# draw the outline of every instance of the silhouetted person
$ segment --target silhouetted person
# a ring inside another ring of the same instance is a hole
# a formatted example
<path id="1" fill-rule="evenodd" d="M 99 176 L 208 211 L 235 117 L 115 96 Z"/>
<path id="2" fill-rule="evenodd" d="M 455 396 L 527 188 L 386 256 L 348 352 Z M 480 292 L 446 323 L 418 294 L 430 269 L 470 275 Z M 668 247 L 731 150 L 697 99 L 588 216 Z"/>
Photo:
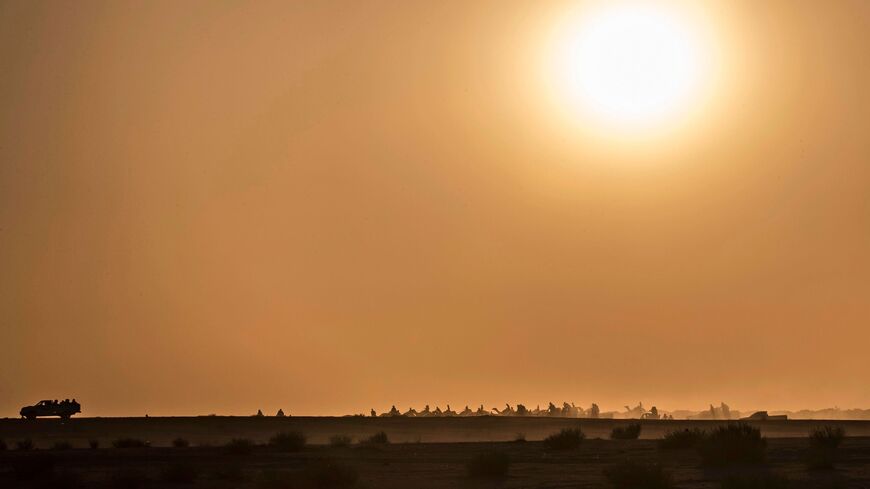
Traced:
<path id="1" fill-rule="evenodd" d="M 371 409 L 370 414 L 371 417 L 377 417 L 377 414 L 375 410 L 373 409 Z"/>

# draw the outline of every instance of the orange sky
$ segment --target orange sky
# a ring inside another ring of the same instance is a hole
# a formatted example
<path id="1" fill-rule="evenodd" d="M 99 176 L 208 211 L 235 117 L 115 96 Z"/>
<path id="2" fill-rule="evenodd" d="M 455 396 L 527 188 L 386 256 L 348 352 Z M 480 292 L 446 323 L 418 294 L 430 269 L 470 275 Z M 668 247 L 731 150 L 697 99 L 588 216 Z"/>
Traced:
<path id="1" fill-rule="evenodd" d="M 571 4 L 563 2 L 173 2 L 5 1 L 0 11 L 0 416 L 16 416 L 19 406 L 45 398 L 77 397 L 88 415 L 197 414 L 286 410 L 294 414 L 341 414 L 400 406 L 573 402 L 613 409 L 641 400 L 665 409 L 700 409 L 723 400 L 735 408 L 870 407 L 870 94 L 870 3 L 860 0 L 829 2 L 706 2 L 702 7 L 721 52 L 718 91 L 687 119 L 645 136 L 607 133 L 568 122 L 542 83 L 541 58 L 550 27 Z"/>

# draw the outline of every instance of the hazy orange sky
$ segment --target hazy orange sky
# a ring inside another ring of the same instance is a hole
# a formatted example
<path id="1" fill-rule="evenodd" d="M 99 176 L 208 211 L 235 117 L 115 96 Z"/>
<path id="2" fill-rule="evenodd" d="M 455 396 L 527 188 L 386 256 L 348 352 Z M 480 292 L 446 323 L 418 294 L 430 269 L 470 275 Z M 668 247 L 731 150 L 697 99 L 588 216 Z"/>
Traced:
<path id="1" fill-rule="evenodd" d="M 546 86 L 542 60 L 553 25 L 579 2 L 23 1 L 0 1 L 0 416 L 16 416 L 20 406 L 45 398 L 77 397 L 85 415 L 240 414 L 281 409 L 293 414 L 342 414 L 407 406 L 562 402 L 613 409 L 641 401 L 667 409 L 700 409 L 723 400 L 739 410 L 870 406 L 870 3 L 862 0 L 693 2 L 715 47 L 716 89 L 683 118 L 644 134 L 607 131 L 568 118 Z"/>

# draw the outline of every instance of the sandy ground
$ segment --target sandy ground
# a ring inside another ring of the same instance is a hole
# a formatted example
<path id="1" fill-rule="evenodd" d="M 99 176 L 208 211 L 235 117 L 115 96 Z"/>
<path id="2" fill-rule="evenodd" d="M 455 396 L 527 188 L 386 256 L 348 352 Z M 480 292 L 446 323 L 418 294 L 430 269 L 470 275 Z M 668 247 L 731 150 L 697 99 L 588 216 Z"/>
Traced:
<path id="1" fill-rule="evenodd" d="M 795 488 L 870 488 L 870 436 L 848 437 L 840 450 L 842 458 L 834 471 L 807 471 L 804 461 L 807 445 L 806 433 L 821 422 L 758 423 L 769 440 L 768 459 L 764 466 L 723 469 L 703 468 L 694 450 L 659 451 L 655 439 L 663 432 L 688 426 L 709 428 L 713 422 L 644 422 L 642 440 L 601 440 L 618 421 L 604 420 L 522 419 L 491 418 L 454 420 L 450 419 L 270 418 L 152 418 L 146 419 L 80 419 L 65 423 L 49 420 L 28 423 L 15 420 L 0 421 L 0 436 L 11 447 L 0 455 L 0 487 L 128 487 L 180 487 L 163 476 L 169 467 L 182 466 L 196 473 L 193 482 L 185 487 L 218 488 L 282 488 L 301 487 L 295 482 L 301 472 L 325 459 L 358 473 L 357 488 L 560 488 L 609 487 L 602 471 L 625 459 L 660 464 L 673 476 L 678 488 L 719 488 L 723 479 L 733 473 L 748 475 L 769 472 L 787 477 Z M 265 446 L 255 447 L 250 455 L 231 454 L 222 446 L 228 439 L 242 437 L 262 442 L 282 430 L 303 430 L 315 443 L 337 433 L 363 437 L 383 428 L 393 440 L 389 445 L 336 447 L 312 445 L 300 452 L 282 453 Z M 486 441 L 512 439 L 521 431 L 532 441 L 565 427 L 580 424 L 588 437 L 576 451 L 549 451 L 539 442 Z M 493 480 L 469 478 L 465 466 L 476 454 L 492 451 L 508 453 L 511 463 L 507 478 Z M 111 440 L 129 436 L 151 440 L 152 448 L 110 449 Z M 38 449 L 27 451 L 14 450 L 15 440 L 32 438 Z M 187 448 L 168 448 L 169 440 L 179 436 L 188 438 L 194 446 Z M 851 434 L 867 432 L 866 423 L 842 423 Z M 53 450 L 48 447 L 61 440 L 71 441 L 73 449 Z M 37 468 L 33 477 L 22 477 L 18 471 L 21 466 Z M 86 449 L 88 439 L 99 439 L 103 448 Z"/>

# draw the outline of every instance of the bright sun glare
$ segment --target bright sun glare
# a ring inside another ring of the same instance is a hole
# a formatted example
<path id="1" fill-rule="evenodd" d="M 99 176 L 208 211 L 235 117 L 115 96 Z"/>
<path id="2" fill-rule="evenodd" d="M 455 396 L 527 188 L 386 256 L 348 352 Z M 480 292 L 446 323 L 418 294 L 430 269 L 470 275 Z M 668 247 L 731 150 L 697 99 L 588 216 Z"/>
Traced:
<path id="1" fill-rule="evenodd" d="M 564 22 L 556 36 L 552 71 L 559 100 L 571 109 L 608 125 L 621 126 L 642 126 L 662 123 L 690 107 L 700 89 L 704 73 L 704 55 L 700 38 L 686 19 L 665 7 L 648 4 L 615 4 L 611 3 L 591 12 L 585 12 Z"/>

